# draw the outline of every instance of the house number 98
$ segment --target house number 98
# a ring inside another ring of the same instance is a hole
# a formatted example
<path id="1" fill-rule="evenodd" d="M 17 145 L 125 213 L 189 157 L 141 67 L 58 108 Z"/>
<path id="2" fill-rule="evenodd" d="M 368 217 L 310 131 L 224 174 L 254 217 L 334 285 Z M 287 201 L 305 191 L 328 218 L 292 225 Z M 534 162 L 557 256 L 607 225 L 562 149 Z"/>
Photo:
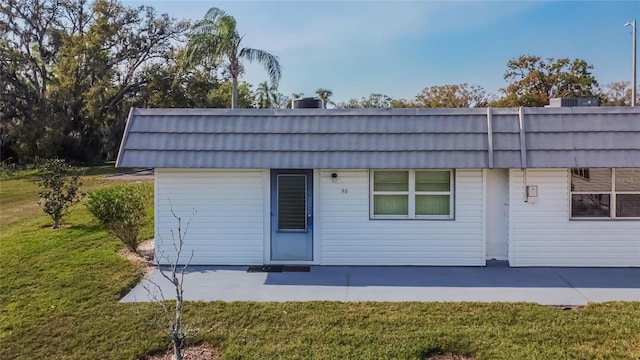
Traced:
<path id="1" fill-rule="evenodd" d="M 348 194 L 348 188 L 342 188 L 341 191 L 342 194 Z"/>

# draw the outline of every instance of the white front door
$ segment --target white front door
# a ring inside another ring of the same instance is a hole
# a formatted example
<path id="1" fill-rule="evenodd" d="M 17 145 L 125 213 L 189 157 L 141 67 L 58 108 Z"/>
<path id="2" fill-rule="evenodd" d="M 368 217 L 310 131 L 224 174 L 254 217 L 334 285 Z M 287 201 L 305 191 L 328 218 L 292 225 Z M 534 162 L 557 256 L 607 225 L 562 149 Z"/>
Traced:
<path id="1" fill-rule="evenodd" d="M 508 260 L 508 230 L 509 208 L 509 186 L 508 169 L 487 169 L 486 172 L 486 230 L 486 258 L 489 260 Z"/>

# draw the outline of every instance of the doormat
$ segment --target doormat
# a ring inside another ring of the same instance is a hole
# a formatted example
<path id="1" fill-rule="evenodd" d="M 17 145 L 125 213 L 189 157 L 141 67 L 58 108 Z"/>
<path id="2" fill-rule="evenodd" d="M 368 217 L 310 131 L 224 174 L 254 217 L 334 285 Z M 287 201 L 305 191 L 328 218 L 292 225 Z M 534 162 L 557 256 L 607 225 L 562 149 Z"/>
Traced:
<path id="1" fill-rule="evenodd" d="M 298 265 L 253 265 L 248 268 L 247 272 L 251 273 L 254 272 L 310 272 L 310 266 Z"/>
<path id="2" fill-rule="evenodd" d="M 249 267 L 247 271 L 248 272 L 283 272 L 284 265 L 254 265 Z"/>

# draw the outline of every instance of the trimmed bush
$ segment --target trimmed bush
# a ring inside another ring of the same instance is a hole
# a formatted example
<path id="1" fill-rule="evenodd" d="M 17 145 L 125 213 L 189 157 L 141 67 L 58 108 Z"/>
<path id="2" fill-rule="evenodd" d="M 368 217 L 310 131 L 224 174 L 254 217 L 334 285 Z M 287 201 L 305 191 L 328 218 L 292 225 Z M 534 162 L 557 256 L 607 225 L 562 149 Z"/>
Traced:
<path id="1" fill-rule="evenodd" d="M 40 160 L 37 165 L 41 180 L 38 184 L 43 190 L 39 192 L 40 201 L 39 204 L 43 206 L 43 211 L 53 219 L 52 228 L 58 228 L 63 217 L 67 214 L 71 206 L 80 201 L 84 194 L 80 194 L 78 190 L 81 184 L 79 181 L 80 174 L 78 170 L 67 163 L 64 159 L 52 158 L 53 159 Z"/>
<path id="2" fill-rule="evenodd" d="M 146 211 L 145 205 L 151 198 L 152 191 L 150 185 L 118 185 L 98 190 L 90 193 L 87 205 L 89 211 L 106 229 L 122 240 L 126 247 L 132 251 L 137 252 L 139 230 L 143 223 Z"/>

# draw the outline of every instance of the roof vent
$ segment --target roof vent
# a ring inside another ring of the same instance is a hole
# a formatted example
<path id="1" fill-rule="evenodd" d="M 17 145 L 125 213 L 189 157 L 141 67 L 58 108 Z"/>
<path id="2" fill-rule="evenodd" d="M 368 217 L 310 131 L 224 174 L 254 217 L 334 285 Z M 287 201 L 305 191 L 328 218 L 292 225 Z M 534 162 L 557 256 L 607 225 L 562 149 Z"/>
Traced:
<path id="1" fill-rule="evenodd" d="M 292 100 L 292 109 L 298 109 L 315 108 L 320 109 L 324 108 L 323 100 L 319 98 L 309 97 L 303 97 L 305 98 L 300 98 Z"/>
<path id="2" fill-rule="evenodd" d="M 592 98 L 551 98 L 548 107 L 598 107 L 598 99 L 594 97 Z"/>

